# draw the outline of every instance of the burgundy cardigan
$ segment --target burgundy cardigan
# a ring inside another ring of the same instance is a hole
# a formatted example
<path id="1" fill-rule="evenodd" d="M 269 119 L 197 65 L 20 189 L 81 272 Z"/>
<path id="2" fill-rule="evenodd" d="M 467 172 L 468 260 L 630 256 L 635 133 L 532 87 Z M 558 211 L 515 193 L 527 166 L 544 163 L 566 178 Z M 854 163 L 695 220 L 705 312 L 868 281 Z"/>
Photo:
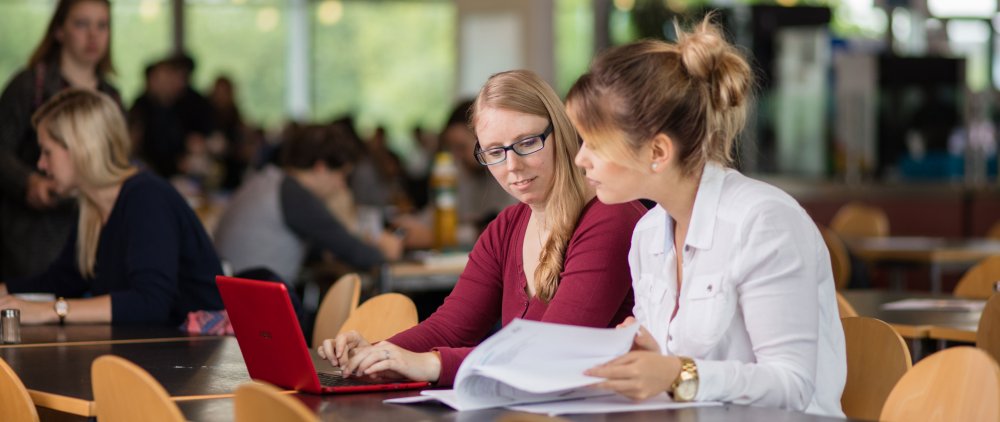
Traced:
<path id="1" fill-rule="evenodd" d="M 437 385 L 451 386 L 460 364 L 476 345 L 488 335 L 498 320 L 505 326 L 515 318 L 594 327 L 613 327 L 632 313 L 633 303 L 632 285 L 627 258 L 634 226 L 646 210 L 639 202 L 614 205 L 602 204 L 595 198 L 586 205 L 566 250 L 559 286 L 552 300 L 547 304 L 536 297 L 527 297 L 527 279 L 523 271 L 522 250 L 525 231 L 531 212 L 526 204 L 517 204 L 506 208 L 485 230 L 472 250 L 469 260 L 454 289 L 434 314 L 420 324 L 389 339 L 391 343 L 414 352 L 439 351 L 441 358 L 441 372 Z"/>

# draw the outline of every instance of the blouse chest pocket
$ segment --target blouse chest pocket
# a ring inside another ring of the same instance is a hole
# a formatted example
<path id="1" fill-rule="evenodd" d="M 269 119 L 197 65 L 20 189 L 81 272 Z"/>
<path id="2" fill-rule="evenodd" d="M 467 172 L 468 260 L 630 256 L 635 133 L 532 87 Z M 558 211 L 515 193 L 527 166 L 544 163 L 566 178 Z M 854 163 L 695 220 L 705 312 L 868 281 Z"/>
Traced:
<path id="1" fill-rule="evenodd" d="M 640 322 L 648 326 L 652 321 L 643 321 L 644 317 L 654 321 L 661 319 L 664 312 L 668 315 L 672 312 L 672 301 L 663 300 L 667 294 L 667 281 L 650 273 L 642 273 L 634 286 L 634 292 L 636 304 L 641 308 L 643 315 L 636 315 Z M 664 309 L 668 304 L 671 309 Z"/>
<path id="2" fill-rule="evenodd" d="M 723 274 L 694 276 L 687 288 L 685 301 L 681 306 L 680 312 L 684 313 L 684 341 L 696 346 L 709 347 L 716 344 L 729 328 L 736 306 L 735 293 L 725 285 Z"/>

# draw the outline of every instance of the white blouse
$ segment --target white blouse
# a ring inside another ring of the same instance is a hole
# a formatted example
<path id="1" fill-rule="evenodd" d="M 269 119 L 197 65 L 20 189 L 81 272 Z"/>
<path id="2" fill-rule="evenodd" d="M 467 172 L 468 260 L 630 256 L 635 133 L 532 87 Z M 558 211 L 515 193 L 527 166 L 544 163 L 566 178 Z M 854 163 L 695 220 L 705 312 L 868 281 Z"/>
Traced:
<path id="1" fill-rule="evenodd" d="M 817 414 L 843 417 L 840 401 L 846 377 L 845 341 L 835 297 L 835 288 L 828 251 L 815 224 L 795 200 L 775 187 L 747 177 L 735 171 L 710 162 L 703 171 L 683 252 L 683 266 L 679 308 L 671 322 L 677 296 L 676 262 L 673 238 L 673 219 L 659 205 L 650 210 L 635 226 L 629 258 L 636 302 L 633 314 L 656 338 L 664 354 L 692 357 L 696 361 L 700 379 L 696 400 L 728 402 L 791 409 Z"/>

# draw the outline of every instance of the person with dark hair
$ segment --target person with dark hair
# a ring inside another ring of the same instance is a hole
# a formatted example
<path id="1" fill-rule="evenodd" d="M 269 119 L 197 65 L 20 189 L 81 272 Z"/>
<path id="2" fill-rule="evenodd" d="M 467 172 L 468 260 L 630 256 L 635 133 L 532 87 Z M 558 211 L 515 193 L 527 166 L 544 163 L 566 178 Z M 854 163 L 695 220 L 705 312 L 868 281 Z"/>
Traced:
<path id="1" fill-rule="evenodd" d="M 121 107 L 118 90 L 107 82 L 106 78 L 112 71 L 110 42 L 110 3 L 106 0 L 60 0 L 43 37 L 24 69 L 9 81 L 0 98 L 0 234 L 0 276 L 5 278 L 31 275 L 42 271 L 55 259 L 73 226 L 76 215 L 75 202 L 56 195 L 52 179 L 35 168 L 39 153 L 36 133 L 29 121 L 33 112 L 58 92 L 70 87 L 97 90 L 111 96 Z"/>
<path id="2" fill-rule="evenodd" d="M 212 105 L 215 123 L 219 134 L 223 137 L 225 146 L 222 159 L 224 166 L 224 175 L 222 180 L 221 187 L 226 190 L 236 189 L 242 182 L 243 176 L 250 165 L 256 152 L 256 141 L 250 130 L 244 122 L 239 108 L 236 102 L 235 86 L 231 78 L 223 75 L 216 78 L 209 99 Z"/>
<path id="3" fill-rule="evenodd" d="M 611 49 L 598 57 L 567 94 L 567 109 L 584 142 L 575 158 L 602 202 L 613 204 L 647 197 L 657 203 L 635 226 L 628 257 L 635 294 L 634 322 L 642 325 L 631 352 L 586 372 L 607 380 L 597 385 L 639 401 L 668 392 L 675 401 L 718 401 L 788 409 L 843 418 L 840 401 L 847 374 L 844 333 L 839 316 L 829 254 L 813 220 L 791 196 L 772 186 L 749 178 L 731 168 L 733 147 L 746 121 L 754 81 L 749 63 L 710 20 L 711 14 L 689 32 L 678 30 L 678 42 L 642 41 Z"/>
<path id="4" fill-rule="evenodd" d="M 245 182 L 236 192 L 222 215 L 215 233 L 215 243 L 220 256 L 237 273 L 249 268 L 264 267 L 271 269 L 289 284 L 296 281 L 310 246 L 328 251 L 337 258 L 354 267 L 368 269 L 399 258 L 402 252 L 402 240 L 385 231 L 370 245 L 351 235 L 326 207 L 325 201 L 347 188 L 347 178 L 358 157 L 357 149 L 350 146 L 349 134 L 323 127 L 303 127 L 291 130 L 279 152 L 280 167 L 268 166 Z"/>
<path id="5" fill-rule="evenodd" d="M 516 200 L 505 192 L 499 184 L 495 183 L 489 172 L 485 170 L 477 161 L 474 154 L 477 140 L 469 122 L 470 111 L 473 104 L 471 99 L 457 105 L 449 117 L 446 125 L 440 135 L 440 149 L 450 152 L 457 164 L 459 174 L 456 192 L 456 210 L 458 215 L 460 243 L 471 243 L 496 215 L 507 206 L 514 204 Z"/>
<path id="6" fill-rule="evenodd" d="M 178 164 L 186 152 L 185 137 L 187 130 L 181 120 L 177 104 L 183 90 L 183 81 L 181 71 L 164 60 L 147 65 L 145 73 L 145 91 L 136 99 L 128 113 L 129 129 L 137 156 L 144 161 L 151 170 L 162 177 L 169 178 L 178 173 Z"/>

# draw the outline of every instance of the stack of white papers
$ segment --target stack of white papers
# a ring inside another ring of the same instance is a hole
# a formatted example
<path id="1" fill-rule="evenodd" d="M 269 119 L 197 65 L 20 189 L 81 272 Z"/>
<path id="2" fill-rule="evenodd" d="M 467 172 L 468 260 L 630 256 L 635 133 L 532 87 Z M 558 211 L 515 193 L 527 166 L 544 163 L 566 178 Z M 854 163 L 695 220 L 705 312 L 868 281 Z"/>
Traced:
<path id="1" fill-rule="evenodd" d="M 569 413 L 601 413 L 712 405 L 719 403 L 673 403 L 666 394 L 638 403 L 591 386 L 604 380 L 584 375 L 584 371 L 628 352 L 638 329 L 638 323 L 622 329 L 598 329 L 516 319 L 485 341 L 466 357 L 457 374 L 454 390 L 424 390 L 420 396 L 386 400 L 387 403 L 409 403 L 437 400 L 459 411 L 503 407 L 538 413 L 558 414 Z"/>

